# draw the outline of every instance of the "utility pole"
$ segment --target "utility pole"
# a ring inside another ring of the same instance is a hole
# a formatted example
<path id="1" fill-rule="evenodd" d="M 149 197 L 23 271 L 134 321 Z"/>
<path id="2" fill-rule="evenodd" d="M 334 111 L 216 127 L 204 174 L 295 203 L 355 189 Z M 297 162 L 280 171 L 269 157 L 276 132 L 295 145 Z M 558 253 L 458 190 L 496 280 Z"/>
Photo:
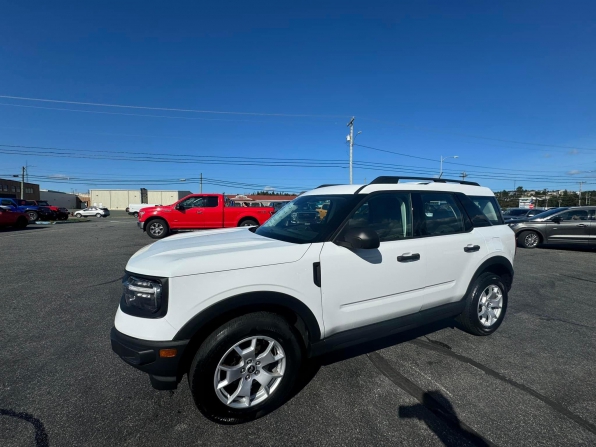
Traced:
<path id="1" fill-rule="evenodd" d="M 579 206 L 581 206 L 581 198 L 582 188 L 582 184 L 586 182 L 584 181 L 580 181 L 579 184 Z"/>
<path id="2" fill-rule="evenodd" d="M 354 123 L 355 117 L 353 117 L 347 125 L 350 129 L 350 133 L 348 137 L 349 141 L 350 148 L 349 161 L 349 174 L 350 184 L 353 184 L 353 152 L 354 130 Z"/>
<path id="3" fill-rule="evenodd" d="M 202 191 L 203 179 L 202 172 L 200 175 L 200 192 L 202 195 Z"/>
<path id="4" fill-rule="evenodd" d="M 24 199 L 24 190 L 25 178 L 26 168 L 24 165 L 22 168 L 21 186 L 20 191 L 21 195 L 20 198 L 23 199 Z"/>
<path id="5" fill-rule="evenodd" d="M 461 173 L 462 181 L 465 181 L 465 179 L 468 175 L 465 171 Z"/>

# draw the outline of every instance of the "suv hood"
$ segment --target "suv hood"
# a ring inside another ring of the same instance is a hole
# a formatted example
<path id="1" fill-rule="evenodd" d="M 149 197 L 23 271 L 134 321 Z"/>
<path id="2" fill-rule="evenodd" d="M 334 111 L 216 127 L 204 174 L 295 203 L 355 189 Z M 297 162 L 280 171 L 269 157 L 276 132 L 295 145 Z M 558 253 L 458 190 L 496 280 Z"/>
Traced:
<path id="1" fill-rule="evenodd" d="M 294 244 L 264 237 L 251 232 L 246 228 L 233 228 L 231 229 L 211 230 L 179 234 L 156 242 L 141 249 L 131 257 L 126 267 L 127 271 L 144 275 L 162 277 L 170 277 L 209 273 L 249 268 L 278 264 L 296 262 L 306 253 L 311 244 Z"/>

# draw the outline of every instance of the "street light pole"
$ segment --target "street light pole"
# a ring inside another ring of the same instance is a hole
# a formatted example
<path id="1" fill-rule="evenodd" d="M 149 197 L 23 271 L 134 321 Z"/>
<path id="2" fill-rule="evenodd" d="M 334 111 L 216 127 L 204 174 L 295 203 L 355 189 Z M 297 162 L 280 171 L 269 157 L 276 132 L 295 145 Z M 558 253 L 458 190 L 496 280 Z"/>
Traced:
<path id="1" fill-rule="evenodd" d="M 441 156 L 440 161 L 440 171 L 439 178 L 441 178 L 443 174 L 443 161 L 447 159 L 452 158 L 456 159 L 460 157 L 456 155 L 454 156 L 449 156 L 445 157 Z"/>

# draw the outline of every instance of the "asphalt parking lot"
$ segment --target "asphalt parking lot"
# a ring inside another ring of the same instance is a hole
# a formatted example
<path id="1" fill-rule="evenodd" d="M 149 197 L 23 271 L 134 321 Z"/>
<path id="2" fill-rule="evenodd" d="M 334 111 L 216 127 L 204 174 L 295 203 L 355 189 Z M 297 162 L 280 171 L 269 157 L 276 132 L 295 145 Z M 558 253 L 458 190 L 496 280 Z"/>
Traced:
<path id="1" fill-rule="evenodd" d="M 120 296 L 120 279 L 129 256 L 152 241 L 136 227 L 135 219 L 116 213 L 109 217 L 84 223 L 31 227 L 22 231 L 0 231 L 0 300 L 3 318 L 0 327 L 0 444 L 5 446 L 117 445 L 121 446 L 240 445 L 266 446 L 317 445 L 499 445 L 596 445 L 596 323 L 594 317 L 596 278 L 596 251 L 565 248 L 518 250 L 515 279 L 507 316 L 499 331 L 489 337 L 475 337 L 458 330 L 450 321 L 336 354 L 311 365 L 311 373 L 291 401 L 272 414 L 254 422 L 237 426 L 221 426 L 204 419 L 194 405 L 185 379 L 174 393 L 152 390 L 147 376 L 125 364 L 111 351 L 109 333 Z"/>

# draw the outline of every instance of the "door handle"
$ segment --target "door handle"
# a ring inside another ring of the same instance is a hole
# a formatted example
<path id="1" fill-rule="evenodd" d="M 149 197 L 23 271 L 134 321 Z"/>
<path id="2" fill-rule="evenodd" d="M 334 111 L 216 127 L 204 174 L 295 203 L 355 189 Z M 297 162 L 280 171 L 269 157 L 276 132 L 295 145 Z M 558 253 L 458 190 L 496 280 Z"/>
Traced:
<path id="1" fill-rule="evenodd" d="M 412 262 L 420 260 L 420 254 L 418 253 L 405 253 L 400 256 L 397 257 L 397 261 L 400 262 Z"/>
<path id="2" fill-rule="evenodd" d="M 470 244 L 465 247 L 464 246 L 464 251 L 467 252 L 476 252 L 480 250 L 480 246 L 478 245 L 474 245 Z"/>
<path id="3" fill-rule="evenodd" d="M 198 214 L 202 214 L 202 212 L 203 211 L 199 210 L 195 212 Z"/>
<path id="4" fill-rule="evenodd" d="M 575 226 L 579 227 L 586 227 L 586 225 L 584 224 L 579 224 Z"/>

